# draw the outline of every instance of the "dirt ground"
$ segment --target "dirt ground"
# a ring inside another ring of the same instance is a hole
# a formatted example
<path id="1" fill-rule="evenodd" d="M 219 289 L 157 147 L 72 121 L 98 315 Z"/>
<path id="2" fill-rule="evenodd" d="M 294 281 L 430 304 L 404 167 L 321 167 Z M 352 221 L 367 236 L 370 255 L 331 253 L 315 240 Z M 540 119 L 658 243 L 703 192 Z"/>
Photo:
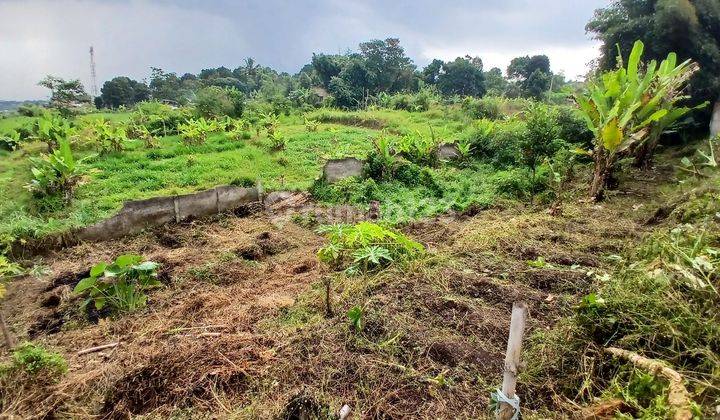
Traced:
<path id="1" fill-rule="evenodd" d="M 428 247 L 429 257 L 405 267 L 393 267 L 377 275 L 348 278 L 318 265 L 315 253 L 324 241 L 310 228 L 262 214 L 240 218 L 232 216 L 165 227 L 121 240 L 75 246 L 43 257 L 44 276 L 20 278 L 9 285 L 3 308 L 11 329 L 20 341 L 33 340 L 61 352 L 69 364 L 69 372 L 57 383 L 37 383 L 29 379 L 1 390 L 1 417 L 124 418 L 135 416 L 189 418 L 307 418 L 332 416 L 346 403 L 352 408 L 351 418 L 475 418 L 488 416 L 489 395 L 500 383 L 511 305 L 521 299 L 530 305 L 529 334 L 549 328 L 569 311 L 613 263 L 606 257 L 622 252 L 648 229 L 643 223 L 665 198 L 651 187 L 660 173 L 655 178 L 626 184 L 605 203 L 597 204 L 571 199 L 560 216 L 551 216 L 542 208 L 521 206 L 486 210 L 472 217 L 455 215 L 420 222 L 404 227 L 405 232 Z M 79 300 L 70 291 L 97 261 L 108 261 L 123 253 L 137 253 L 162 264 L 159 276 L 165 285 L 151 293 L 146 309 L 112 319 L 78 310 Z M 552 407 L 552 390 L 524 389 L 521 383 L 519 392 L 530 406 Z M 355 333 L 344 314 L 355 305 L 363 307 L 363 330 Z M 332 278 L 333 317 L 325 317 L 323 279 Z M 119 341 L 115 348 L 83 355 L 80 350 Z"/>

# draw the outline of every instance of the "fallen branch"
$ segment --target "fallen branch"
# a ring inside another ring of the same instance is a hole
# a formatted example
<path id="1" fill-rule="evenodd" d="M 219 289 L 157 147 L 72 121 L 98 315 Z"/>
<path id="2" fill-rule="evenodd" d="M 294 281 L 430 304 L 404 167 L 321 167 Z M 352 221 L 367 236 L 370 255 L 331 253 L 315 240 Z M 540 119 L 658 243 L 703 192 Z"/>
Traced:
<path id="1" fill-rule="evenodd" d="M 114 342 L 116 343 L 111 343 L 94 347 L 78 351 L 78 356 L 100 351 L 118 346 L 121 342 Z"/>
<path id="2" fill-rule="evenodd" d="M 663 362 L 641 356 L 636 353 L 618 348 L 612 347 L 603 349 L 608 353 L 631 362 L 636 366 L 644 369 L 655 375 L 659 375 L 665 378 L 669 381 L 668 403 L 669 404 L 675 420 L 688 420 L 692 419 L 691 400 L 688 392 L 683 383 L 683 377 L 676 371 L 666 366 Z"/>

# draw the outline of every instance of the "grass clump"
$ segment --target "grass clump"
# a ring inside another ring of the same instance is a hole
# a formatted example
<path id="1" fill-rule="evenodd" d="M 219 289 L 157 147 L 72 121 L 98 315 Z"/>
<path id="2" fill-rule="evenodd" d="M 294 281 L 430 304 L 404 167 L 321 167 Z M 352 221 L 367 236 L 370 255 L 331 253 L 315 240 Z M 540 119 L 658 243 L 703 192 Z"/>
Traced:
<path id="1" fill-rule="evenodd" d="M 34 376 L 42 373 L 46 378 L 58 378 L 67 372 L 68 366 L 62 355 L 48 350 L 40 345 L 28 342 L 21 345 L 14 350 L 11 357 L 11 363 L 2 367 L 2 376 L 6 376 L 14 372 L 22 371 Z"/>

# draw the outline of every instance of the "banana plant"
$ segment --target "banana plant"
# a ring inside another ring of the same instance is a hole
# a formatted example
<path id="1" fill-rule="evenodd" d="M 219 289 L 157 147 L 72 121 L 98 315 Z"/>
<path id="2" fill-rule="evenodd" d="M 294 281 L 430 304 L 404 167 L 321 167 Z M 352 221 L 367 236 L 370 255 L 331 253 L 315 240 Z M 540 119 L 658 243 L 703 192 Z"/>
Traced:
<path id="1" fill-rule="evenodd" d="M 209 133 L 213 132 L 216 128 L 212 122 L 208 122 L 206 119 L 202 117 L 198 119 L 190 119 L 184 124 L 180 124 L 178 127 L 179 132 L 185 143 L 190 145 L 197 144 L 201 144 L 205 142 Z"/>
<path id="2" fill-rule="evenodd" d="M 75 130 L 67 119 L 52 113 L 44 112 L 37 120 L 35 126 L 35 134 L 34 138 L 46 143 L 48 147 L 48 151 L 51 152 L 58 147 L 60 141 L 67 139 L 75 134 Z"/>
<path id="3" fill-rule="evenodd" d="M 33 165 L 31 169 L 33 177 L 26 188 L 38 196 L 45 196 L 59 194 L 63 194 L 65 202 L 69 202 L 73 195 L 74 189 L 82 177 L 83 172 L 75 160 L 68 140 L 64 139 L 59 142 L 58 148 L 51 153 L 29 158 Z"/>
<path id="4" fill-rule="evenodd" d="M 676 65 L 677 57 L 673 52 L 658 66 L 656 61 L 651 61 L 643 71 L 639 68 L 645 44 L 637 40 L 626 63 L 620 55 L 618 69 L 604 73 L 598 78 L 589 82 L 586 91 L 577 95 L 575 99 L 589 128 L 595 135 L 595 146 L 592 153 L 595 165 L 590 191 L 591 198 L 598 200 L 602 198 L 605 186 L 619 157 L 627 151 L 638 147 L 649 140 L 651 132 L 659 130 L 676 120 L 687 112 L 674 106 L 678 100 L 682 99 L 681 89 L 698 66 L 689 61 Z"/>

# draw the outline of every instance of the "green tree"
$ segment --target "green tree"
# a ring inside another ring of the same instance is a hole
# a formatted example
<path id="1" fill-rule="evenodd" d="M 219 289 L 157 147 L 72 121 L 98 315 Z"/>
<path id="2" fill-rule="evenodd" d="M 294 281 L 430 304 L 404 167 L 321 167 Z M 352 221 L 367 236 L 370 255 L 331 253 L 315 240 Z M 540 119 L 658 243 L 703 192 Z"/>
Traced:
<path id="1" fill-rule="evenodd" d="M 504 94 L 508 86 L 508 82 L 503 75 L 502 70 L 499 68 L 495 67 L 484 73 L 485 85 L 488 94 L 495 96 L 500 96 Z"/>
<path id="2" fill-rule="evenodd" d="M 372 94 L 383 92 L 393 93 L 410 88 L 412 81 L 415 67 L 410 58 L 405 55 L 404 49 L 400 46 L 399 39 L 395 38 L 388 38 L 384 40 L 372 40 L 359 45 L 360 52 L 364 60 L 365 67 L 370 75 L 370 89 Z"/>
<path id="3" fill-rule="evenodd" d="M 427 84 L 433 85 L 437 83 L 440 73 L 444 64 L 443 60 L 435 59 L 423 69 L 421 75 L 422 80 Z"/>
<path id="4" fill-rule="evenodd" d="M 720 3 L 716 0 L 616 0 L 607 7 L 596 10 L 593 19 L 586 25 L 586 30 L 603 43 L 601 51 L 600 70 L 609 70 L 616 67 L 618 54 L 616 45 L 620 46 L 622 56 L 627 56 L 635 40 L 643 40 L 647 46 L 646 55 L 649 59 L 661 60 L 671 52 L 676 51 L 679 61 L 691 59 L 699 64 L 700 68 L 689 84 L 692 103 L 696 105 L 706 101 L 715 102 L 715 108 L 720 122 Z M 711 118 L 708 110 L 695 113 L 697 121 L 704 124 Z"/>
<path id="5" fill-rule="evenodd" d="M 49 102 L 49 106 L 57 109 L 65 116 L 73 114 L 74 110 L 80 107 L 92 104 L 92 99 L 86 92 L 82 83 L 78 80 L 67 80 L 49 75 L 38 83 L 38 84 L 51 90 L 51 97 Z"/>
<path id="6" fill-rule="evenodd" d="M 162 69 L 153 67 L 151 73 L 150 83 L 149 86 L 152 98 L 156 100 L 172 102 L 183 105 L 187 103 L 190 93 L 183 85 L 176 73 L 165 73 Z"/>
<path id="7" fill-rule="evenodd" d="M 238 90 L 234 88 L 223 88 L 216 86 L 211 86 L 200 89 L 197 93 L 195 101 L 195 109 L 200 116 L 207 118 L 216 118 L 224 116 L 239 117 L 242 115 L 244 100 L 243 94 Z"/>
<path id="8" fill-rule="evenodd" d="M 437 79 L 437 84 L 439 91 L 445 95 L 457 95 L 482 97 L 486 91 L 482 66 L 482 62 L 477 58 L 471 58 L 467 56 L 465 58 L 459 57 L 453 61 L 442 64 L 442 72 Z"/>
<path id="9" fill-rule="evenodd" d="M 549 90 L 552 77 L 549 58 L 545 55 L 537 55 L 533 56 L 523 56 L 512 59 L 510 64 L 507 69 L 508 77 L 516 83 L 523 96 L 540 99 L 545 92 Z"/>
<path id="10" fill-rule="evenodd" d="M 150 91 L 147 84 L 133 80 L 127 77 L 116 77 L 108 81 L 106 81 L 101 89 L 101 102 L 104 107 L 112 108 L 116 108 L 120 106 L 131 106 L 139 102 L 148 100 L 150 96 Z"/>

